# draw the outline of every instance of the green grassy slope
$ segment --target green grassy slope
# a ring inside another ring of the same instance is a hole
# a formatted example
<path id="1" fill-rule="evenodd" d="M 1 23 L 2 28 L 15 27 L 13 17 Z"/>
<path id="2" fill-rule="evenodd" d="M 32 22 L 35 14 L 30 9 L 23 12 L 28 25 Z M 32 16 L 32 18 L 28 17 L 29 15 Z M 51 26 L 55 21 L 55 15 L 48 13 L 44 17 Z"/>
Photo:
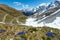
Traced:
<path id="1" fill-rule="evenodd" d="M 8 6 L 9 5 L 0 4 L 0 15 L 3 15 L 1 16 L 0 16 L 0 20 L 2 20 L 2 18 L 5 14 L 9 14 L 6 19 L 7 22 L 11 20 L 11 18 L 15 18 L 13 17 L 18 18 L 21 19 L 19 21 L 24 23 L 27 17 L 25 15 L 24 16 L 22 12 L 17 10 L 13 8 Z"/>
<path id="2" fill-rule="evenodd" d="M 60 37 L 60 32 L 59 34 L 60 30 L 52 28 L 46 27 L 39 27 L 33 28 L 35 27 L 22 26 L 23 25 L 17 26 L 13 26 L 0 24 L 0 30 L 7 30 L 5 31 L 6 32 L 0 33 L 0 38 L 4 40 L 10 40 L 11 38 L 15 40 L 21 40 L 19 39 L 24 38 L 24 40 L 58 40 L 57 36 L 58 37 Z M 51 32 L 52 29 L 52 32 L 56 34 L 57 35 L 53 38 L 51 37 L 47 37 L 46 35 L 46 32 Z M 26 33 L 21 35 L 15 36 L 18 32 L 28 32 Z"/>

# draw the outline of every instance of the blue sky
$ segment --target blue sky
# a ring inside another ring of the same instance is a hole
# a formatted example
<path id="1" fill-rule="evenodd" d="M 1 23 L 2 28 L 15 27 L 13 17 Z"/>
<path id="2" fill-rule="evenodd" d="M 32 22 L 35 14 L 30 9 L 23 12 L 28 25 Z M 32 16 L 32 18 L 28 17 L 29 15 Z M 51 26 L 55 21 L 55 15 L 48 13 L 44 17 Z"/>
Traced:
<path id="1" fill-rule="evenodd" d="M 5 4 L 17 9 L 29 8 L 33 8 L 43 3 L 49 3 L 55 1 L 53 0 L 0 0 L 0 4 Z"/>

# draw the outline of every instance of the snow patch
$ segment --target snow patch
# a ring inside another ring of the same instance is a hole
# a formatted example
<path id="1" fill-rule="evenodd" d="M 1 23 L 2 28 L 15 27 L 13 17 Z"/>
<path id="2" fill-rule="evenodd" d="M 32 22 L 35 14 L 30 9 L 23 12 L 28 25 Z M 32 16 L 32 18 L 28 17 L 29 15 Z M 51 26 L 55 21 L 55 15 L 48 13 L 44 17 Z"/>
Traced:
<path id="1" fill-rule="evenodd" d="M 26 18 L 26 23 L 24 23 L 28 26 L 32 26 L 35 27 L 39 26 L 43 26 L 43 23 L 39 24 L 38 25 L 38 21 L 34 21 L 37 19 L 33 18 L 28 18 L 27 20 Z"/>
<path id="2" fill-rule="evenodd" d="M 60 17 L 56 17 L 56 21 L 55 19 L 52 23 L 46 23 L 42 22 L 38 24 L 38 21 L 34 21 L 37 19 L 33 18 L 30 18 L 26 19 L 26 21 L 25 25 L 28 26 L 39 27 L 48 26 L 53 28 L 57 28 L 60 29 Z"/>

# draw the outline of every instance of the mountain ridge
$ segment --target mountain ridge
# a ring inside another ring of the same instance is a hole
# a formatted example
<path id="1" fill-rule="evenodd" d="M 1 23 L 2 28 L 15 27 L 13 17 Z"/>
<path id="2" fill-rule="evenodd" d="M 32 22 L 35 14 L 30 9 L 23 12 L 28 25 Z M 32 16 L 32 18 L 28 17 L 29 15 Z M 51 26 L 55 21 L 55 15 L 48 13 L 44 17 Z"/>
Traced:
<path id="1" fill-rule="evenodd" d="M 51 2 L 51 3 L 45 3 L 45 5 L 40 5 L 34 8 L 33 8 L 30 11 L 28 11 L 29 9 L 26 11 L 23 10 L 23 12 L 25 12 L 25 15 L 27 15 L 28 14 L 28 16 L 35 15 L 36 13 L 43 12 L 44 10 L 52 9 L 55 8 L 56 6 L 60 5 L 60 1 L 56 0 L 54 2 Z M 32 12 L 30 13 L 30 12 Z M 28 13 L 29 13 L 29 14 Z"/>
<path id="2" fill-rule="evenodd" d="M 2 21 L 0 23 L 4 23 L 4 24 L 6 23 L 9 24 L 10 23 L 12 24 L 12 22 L 14 21 L 14 23 L 20 24 L 20 23 L 25 23 L 25 21 L 27 17 L 25 15 L 23 15 L 23 13 L 21 11 L 15 9 L 4 4 L 0 4 L 0 20 Z M 21 22 L 19 23 L 19 22 Z M 15 20 L 15 21 L 14 20 Z"/>

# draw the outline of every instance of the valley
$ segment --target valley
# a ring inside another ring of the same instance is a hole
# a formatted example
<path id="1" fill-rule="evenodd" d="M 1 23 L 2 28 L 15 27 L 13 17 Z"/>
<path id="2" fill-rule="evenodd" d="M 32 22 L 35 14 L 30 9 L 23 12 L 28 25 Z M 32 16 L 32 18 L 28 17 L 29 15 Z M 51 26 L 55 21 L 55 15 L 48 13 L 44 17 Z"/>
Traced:
<path id="1" fill-rule="evenodd" d="M 4 4 L 0 4 L 0 40 L 60 40 L 60 1 L 53 1 L 55 2 L 48 4 L 50 5 L 40 5 L 37 7 L 30 10 L 31 9 L 22 10 L 18 10 L 14 8 L 13 8 L 10 6 Z M 19 5 L 21 5 L 20 3 Z M 16 3 L 17 3 L 17 2 L 16 1 Z M 27 6 L 28 6 L 28 5 L 27 4 Z M 14 7 L 15 7 L 15 6 L 14 5 Z"/>

